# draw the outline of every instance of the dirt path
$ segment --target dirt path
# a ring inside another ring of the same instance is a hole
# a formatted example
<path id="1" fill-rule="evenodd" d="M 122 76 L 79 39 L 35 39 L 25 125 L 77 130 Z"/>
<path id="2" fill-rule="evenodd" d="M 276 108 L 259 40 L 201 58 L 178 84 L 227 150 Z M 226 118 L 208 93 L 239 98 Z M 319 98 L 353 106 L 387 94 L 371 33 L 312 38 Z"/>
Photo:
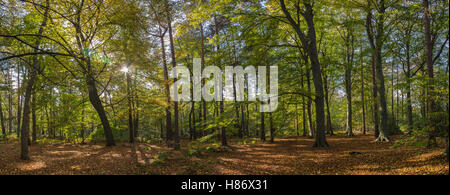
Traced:
<path id="1" fill-rule="evenodd" d="M 301 137 L 295 138 L 277 139 L 275 144 L 265 143 L 259 143 L 247 145 L 232 145 L 231 150 L 225 152 L 204 154 L 199 157 L 188 157 L 185 150 L 179 151 L 172 151 L 162 146 L 145 144 L 136 144 L 131 148 L 129 144 L 121 143 L 114 147 L 105 147 L 101 145 L 78 145 L 70 144 L 48 145 L 32 145 L 31 150 L 31 161 L 23 161 L 18 158 L 19 148 L 17 143 L 0 143 L 0 174 L 227 174 L 309 174 L 324 174 L 328 175 L 347 174 L 449 174 L 449 164 L 439 155 L 444 151 L 440 148 L 431 149 L 401 148 L 389 149 L 393 143 L 379 143 L 373 142 L 373 137 L 360 135 L 355 137 L 336 136 L 327 138 L 331 148 L 312 148 L 313 140 Z"/>

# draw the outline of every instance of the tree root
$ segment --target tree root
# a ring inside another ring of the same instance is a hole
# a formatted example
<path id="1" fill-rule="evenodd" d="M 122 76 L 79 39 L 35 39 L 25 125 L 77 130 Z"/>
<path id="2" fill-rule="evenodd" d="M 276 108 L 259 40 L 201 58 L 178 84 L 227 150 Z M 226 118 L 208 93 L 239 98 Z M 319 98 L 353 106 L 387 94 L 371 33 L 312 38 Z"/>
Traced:
<path id="1" fill-rule="evenodd" d="M 379 142 L 390 142 L 390 139 L 386 136 L 384 136 L 380 134 L 379 137 L 374 141 Z"/>

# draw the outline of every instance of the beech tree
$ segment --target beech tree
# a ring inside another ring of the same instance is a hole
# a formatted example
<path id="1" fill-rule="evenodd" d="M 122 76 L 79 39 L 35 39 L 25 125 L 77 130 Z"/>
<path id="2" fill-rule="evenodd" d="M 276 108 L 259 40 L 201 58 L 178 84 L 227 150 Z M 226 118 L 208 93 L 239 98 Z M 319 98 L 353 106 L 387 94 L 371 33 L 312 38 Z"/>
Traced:
<path id="1" fill-rule="evenodd" d="M 284 1 L 280 0 L 280 5 L 282 10 L 290 24 L 295 30 L 301 41 L 308 55 L 311 62 L 311 68 L 312 70 L 315 89 L 315 96 L 316 118 L 316 140 L 314 144 L 315 147 L 327 147 L 328 143 L 326 142 L 325 133 L 325 124 L 324 103 L 324 99 L 322 81 L 321 67 L 319 62 L 316 43 L 316 38 L 314 22 L 313 18 L 314 16 L 313 7 L 314 3 L 308 2 L 303 2 L 304 10 L 300 10 L 300 2 L 297 2 L 294 6 L 298 13 L 302 12 L 302 15 L 306 21 L 307 25 L 307 35 L 302 31 L 300 27 L 300 21 L 295 21 L 286 6 Z"/>

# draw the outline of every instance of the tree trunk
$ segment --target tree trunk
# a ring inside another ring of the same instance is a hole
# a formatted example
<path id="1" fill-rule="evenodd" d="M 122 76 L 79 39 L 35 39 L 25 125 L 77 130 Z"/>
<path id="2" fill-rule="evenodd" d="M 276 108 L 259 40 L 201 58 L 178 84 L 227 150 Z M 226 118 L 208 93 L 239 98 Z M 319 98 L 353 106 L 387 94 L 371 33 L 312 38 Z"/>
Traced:
<path id="1" fill-rule="evenodd" d="M 386 98 L 384 80 L 384 76 L 382 71 L 381 54 L 381 50 L 377 52 L 376 61 L 376 70 L 377 86 L 379 98 L 378 96 L 378 102 L 381 106 L 380 121 L 381 122 L 379 134 L 377 141 L 390 141 L 388 135 L 387 136 L 388 131 L 388 127 L 387 123 L 388 119 L 387 109 Z"/>
<path id="2" fill-rule="evenodd" d="M 80 132 L 81 140 L 82 138 L 81 144 L 84 144 L 85 142 L 85 126 L 84 122 L 85 114 L 84 108 L 82 108 L 81 117 L 81 123 Z"/>
<path id="3" fill-rule="evenodd" d="M 314 137 L 314 130 L 312 116 L 312 99 L 310 98 L 309 97 L 307 101 L 307 105 L 308 125 L 309 135 L 310 137 Z M 305 63 L 306 67 L 307 65 L 306 71 L 307 89 L 309 94 L 312 94 L 311 89 L 310 74 L 310 70 L 308 67 L 307 60 Z"/>
<path id="4" fill-rule="evenodd" d="M 131 91 L 130 89 L 131 85 L 131 78 L 129 72 L 127 72 L 126 75 L 126 85 L 127 91 L 128 109 L 128 119 L 129 137 L 129 143 L 134 143 L 134 133 L 133 116 L 132 106 Z"/>
<path id="5" fill-rule="evenodd" d="M 167 106 L 165 110 L 166 112 L 166 142 L 168 146 L 168 147 L 172 147 L 173 143 L 172 142 L 172 137 L 171 114 L 170 109 L 171 105 L 170 96 L 170 91 L 169 84 L 168 71 L 166 57 L 165 49 L 164 36 L 165 32 L 163 33 L 161 29 L 159 27 L 160 37 L 162 62 L 163 66 L 164 78 L 164 83 L 166 96 Z"/>
<path id="6" fill-rule="evenodd" d="M 26 86 L 24 105 L 23 121 L 22 125 L 21 134 L 21 159 L 25 160 L 29 160 L 29 151 L 28 147 L 29 143 L 29 130 L 30 126 L 29 122 L 30 118 L 30 102 L 37 73 L 39 69 L 38 60 L 37 55 L 34 55 L 32 59 L 32 66 L 30 67 L 29 76 Z M 49 0 L 46 1 L 47 8 L 45 9 L 44 16 L 43 20 L 38 31 L 38 35 L 42 35 L 45 25 L 46 27 L 48 12 Z M 41 37 L 39 36 L 35 43 L 35 48 L 39 48 L 40 46 Z M 39 49 L 35 49 L 34 49 L 36 53 Z M 20 113 L 18 119 L 20 122 Z"/>
<path id="7" fill-rule="evenodd" d="M 9 133 L 12 133 L 12 118 L 13 120 L 12 111 L 12 83 L 10 69 L 10 65 L 8 62 L 8 69 L 7 73 L 8 83 L 8 127 Z"/>
<path id="8" fill-rule="evenodd" d="M 348 28 L 347 27 L 347 31 L 346 36 L 341 36 L 344 41 L 345 45 L 345 51 L 346 53 L 344 61 L 345 70 L 344 77 L 344 81 L 347 103 L 347 116 L 346 131 L 348 136 L 354 136 L 353 132 L 352 119 L 352 85 L 351 87 L 352 79 L 352 74 L 354 55 L 354 38 L 352 29 Z"/>
<path id="9" fill-rule="evenodd" d="M 261 122 L 260 129 L 260 137 L 261 141 L 266 141 L 265 131 L 264 116 L 264 112 L 260 112 L 260 118 Z M 260 106 L 263 106 L 263 104 L 261 101 Z"/>
<path id="10" fill-rule="evenodd" d="M 445 148 L 446 146 L 444 154 L 447 158 L 447 161 L 449 161 L 449 136 L 447 135 L 445 139 Z"/>
<path id="11" fill-rule="evenodd" d="M 133 123 L 134 137 L 138 137 L 139 119 L 139 105 L 140 107 L 139 98 L 137 92 L 137 90 L 134 90 L 133 100 L 133 109 L 131 109 L 135 112 L 133 112 L 134 116 L 133 116 L 134 118 Z M 137 80 L 137 70 L 136 68 L 135 73 L 134 86 L 136 86 Z"/>
<path id="12" fill-rule="evenodd" d="M 32 95 L 32 101 L 31 99 L 32 103 L 30 104 L 32 104 L 31 108 L 32 112 L 31 115 L 32 113 L 32 142 L 30 143 L 36 143 L 37 132 L 36 115 L 36 109 L 35 94 Z"/>
<path id="13" fill-rule="evenodd" d="M 405 32 L 405 43 L 406 63 L 406 71 L 403 66 L 403 68 L 405 76 L 406 84 L 406 98 L 407 124 L 407 128 L 408 134 L 412 135 L 413 123 L 412 103 L 411 98 L 411 81 L 412 77 L 411 72 L 411 65 L 410 48 L 411 38 L 412 24 Z M 403 112 L 403 93 L 402 95 L 402 114 Z"/>
<path id="14" fill-rule="evenodd" d="M 33 70 L 30 72 L 30 76 L 28 80 L 26 85 L 27 85 L 25 93 L 24 110 L 23 117 L 23 121 L 21 131 L 21 159 L 25 160 L 29 160 L 29 154 L 28 150 L 29 140 L 29 130 L 30 124 L 29 126 L 30 112 L 30 101 L 34 83 L 36 75 L 36 72 L 37 71 Z M 36 67 L 37 63 L 37 57 L 34 57 L 33 62 L 34 67 Z"/>
<path id="15" fill-rule="evenodd" d="M 313 6 L 309 3 L 304 3 L 306 8 L 304 16 L 308 27 L 308 31 L 307 38 L 302 40 L 303 45 L 307 45 L 307 52 L 311 62 L 311 66 L 314 84 L 315 90 L 315 99 L 316 125 L 315 131 L 316 137 L 313 147 L 327 147 L 329 146 L 326 140 L 325 131 L 325 124 L 324 101 L 324 93 L 322 81 L 321 66 L 319 62 L 318 53 L 316 43 L 316 35 L 313 17 Z"/>
<path id="16" fill-rule="evenodd" d="M 192 103 L 191 108 L 190 114 L 192 117 L 192 126 L 190 138 L 192 141 L 192 139 L 195 140 L 197 139 L 196 132 L 196 126 L 195 109 L 195 101 L 193 101 L 193 97 L 191 95 L 191 105 Z M 193 96 L 192 90 L 191 88 L 191 93 Z"/>
<path id="17" fill-rule="evenodd" d="M 193 133 L 192 124 L 192 108 L 189 113 L 189 122 L 188 120 L 189 124 L 189 141 L 192 141 L 193 140 L 193 136 L 192 131 Z"/>
<path id="18" fill-rule="evenodd" d="M 98 94 L 96 86 L 95 81 L 92 77 L 92 75 L 87 75 L 86 81 L 88 88 L 88 93 L 89 99 L 92 105 L 96 111 L 101 121 L 103 128 L 106 140 L 106 146 L 115 146 L 115 143 L 112 131 L 107 117 L 103 106 Z"/>
<path id="19" fill-rule="evenodd" d="M 7 139 L 6 138 L 6 133 L 5 122 L 3 114 L 3 110 L 2 106 L 3 106 L 2 104 L 3 100 L 1 96 L 1 93 L 0 95 L 0 123 L 2 131 L 3 138 Z"/>
<path id="20" fill-rule="evenodd" d="M 347 106 L 347 121 L 346 128 L 347 136 L 354 136 L 352 126 L 352 108 L 351 85 L 351 74 L 349 70 L 346 70 L 345 77 L 346 92 Z"/>
<path id="21" fill-rule="evenodd" d="M 432 98 L 434 98 L 434 84 L 433 80 L 434 76 L 433 66 L 432 53 L 432 47 L 430 27 L 430 16 L 429 5 L 428 0 L 423 0 L 424 12 L 424 32 L 425 36 L 426 54 L 426 60 L 428 80 L 428 92 L 426 100 L 428 105 L 428 112 L 433 113 L 435 112 L 435 104 Z M 428 132 L 428 140 L 427 147 L 433 147 L 437 146 L 436 137 L 436 127 L 435 123 L 431 117 L 427 120 L 430 121 L 428 125 L 430 129 Z M 433 114 L 429 115 L 428 116 L 433 116 Z"/>
<path id="22" fill-rule="evenodd" d="M 240 117 L 241 115 L 241 133 L 240 137 L 241 136 L 240 138 L 242 139 L 245 133 L 245 120 L 244 109 L 244 105 L 245 104 L 241 103 L 240 108 L 241 112 Z"/>
<path id="23" fill-rule="evenodd" d="M 269 112 L 269 122 L 270 138 L 270 143 L 274 143 L 275 130 L 273 126 L 273 123 L 272 112 Z"/>
<path id="24" fill-rule="evenodd" d="M 371 48 L 371 65 L 372 71 L 371 69 L 372 77 L 372 90 L 373 102 L 373 106 L 372 111 L 373 109 L 374 129 L 374 134 L 375 138 L 379 138 L 379 124 L 378 103 L 378 92 L 377 81 L 376 77 L 375 58 L 375 50 L 374 35 L 372 24 L 372 12 L 371 1 L 368 1 L 368 10 L 366 18 L 366 30 L 369 41 Z"/>
<path id="25" fill-rule="evenodd" d="M 45 114 L 47 125 L 47 137 L 49 137 L 50 133 L 51 126 L 50 121 L 49 110 L 48 112 L 47 104 L 44 108 L 45 112 Z M 45 134 L 45 133 L 46 132 L 42 133 Z"/>
<path id="26" fill-rule="evenodd" d="M 201 40 L 201 65 L 203 71 L 205 68 L 204 50 L 204 36 L 203 29 L 203 25 L 201 22 L 200 26 Z M 204 123 L 206 123 L 207 117 L 207 111 L 206 102 L 202 97 L 203 119 Z M 205 80 L 203 77 L 201 80 L 202 86 L 205 86 Z M 203 128 L 202 130 L 202 134 L 204 134 Z"/>
<path id="27" fill-rule="evenodd" d="M 160 120 L 160 138 L 163 139 L 164 137 L 164 131 L 163 120 Z"/>
<path id="28" fill-rule="evenodd" d="M 347 60 L 348 58 L 345 73 L 345 85 L 347 104 L 347 118 L 346 131 L 348 136 L 354 136 L 352 126 L 352 105 L 351 78 L 351 71 L 352 67 L 351 62 L 353 60 L 348 55 Z"/>
<path id="29" fill-rule="evenodd" d="M 310 47 L 310 54 L 309 54 L 311 62 L 312 68 L 313 77 L 315 89 L 315 96 L 316 128 L 315 130 L 316 138 L 315 142 L 313 146 L 316 147 L 327 147 L 329 146 L 326 140 L 325 133 L 325 125 L 324 102 L 324 97 L 323 92 L 322 79 L 320 65 L 317 54 L 314 25 L 313 26 L 312 15 L 312 7 L 307 7 L 307 15 L 311 15 L 311 19 L 310 17 L 309 21 L 307 16 L 309 31 L 313 31 L 308 33 L 310 42 L 311 43 Z"/>
<path id="30" fill-rule="evenodd" d="M 221 144 L 222 146 L 226 146 L 228 145 L 227 142 L 226 134 L 226 130 L 225 126 L 222 126 L 221 129 L 221 136 L 222 134 Z M 222 94 L 222 101 L 220 103 L 220 115 L 223 116 L 224 112 L 224 108 L 223 93 Z"/>
<path id="31" fill-rule="evenodd" d="M 306 137 L 307 132 L 306 127 L 307 126 L 306 123 L 307 122 L 306 117 L 306 105 L 305 96 L 302 96 L 302 112 L 303 122 L 302 120 L 303 126 L 303 135 L 301 136 Z M 302 72 L 302 68 L 300 66 L 300 72 L 301 70 L 300 75 L 301 80 L 300 82 L 302 91 L 304 88 L 304 83 L 303 79 L 304 80 Z"/>
<path id="32" fill-rule="evenodd" d="M 237 103 L 237 99 L 236 84 L 236 79 L 234 74 L 233 77 L 233 91 L 234 105 L 236 116 L 236 121 L 240 121 L 239 106 L 240 103 Z M 234 60 L 232 64 L 233 68 L 238 64 L 236 55 L 235 40 L 234 33 L 232 30 L 232 37 L 231 35 L 232 40 L 233 50 L 233 58 Z M 237 124 L 236 126 L 238 129 L 238 137 L 242 139 L 243 137 L 242 126 L 241 124 Z M 268 62 L 268 59 L 266 55 L 265 60 L 266 66 Z"/>
<path id="33" fill-rule="evenodd" d="M 246 103 L 245 110 L 246 108 L 246 119 L 247 117 L 246 126 L 246 132 L 247 136 L 251 137 L 250 136 L 249 126 L 250 120 L 249 107 L 249 103 Z"/>
<path id="34" fill-rule="evenodd" d="M 363 133 L 365 136 L 366 132 L 366 128 L 365 107 L 365 100 L 364 83 L 364 67 L 362 61 L 362 55 L 361 58 L 361 91 L 362 107 L 362 115 L 363 129 Z M 359 50 L 362 51 L 362 50 L 363 49 Z"/>
<path id="35" fill-rule="evenodd" d="M 221 128 L 221 136 L 222 134 L 221 144 L 222 146 L 226 146 L 228 145 L 227 142 L 226 133 L 226 129 L 223 125 Z M 223 116 L 224 112 L 224 104 L 222 100 L 220 103 L 220 108 L 221 116 Z"/>
<path id="36" fill-rule="evenodd" d="M 204 37 L 203 28 L 203 24 L 200 24 L 201 40 L 201 66 L 203 71 L 205 68 L 204 48 Z M 206 102 L 202 97 L 202 109 L 203 121 L 206 122 L 207 118 L 207 111 Z M 205 84 L 205 80 L 203 77 L 201 80 L 202 86 L 206 85 Z M 201 130 L 203 135 L 205 135 L 205 133 L 203 129 Z"/>
<path id="37" fill-rule="evenodd" d="M 270 76 L 269 67 L 269 63 L 268 52 L 266 55 L 266 87 L 267 93 L 269 93 L 270 87 Z M 274 130 L 273 123 L 272 112 L 269 112 L 269 123 L 270 139 L 270 143 L 274 143 Z M 270 100 L 269 98 L 268 103 L 270 106 Z"/>
<path id="38" fill-rule="evenodd" d="M 422 86 L 421 87 L 420 102 L 421 118 L 425 120 L 427 116 L 427 104 L 425 96 L 426 96 L 427 92 L 426 86 L 424 85 Z M 422 70 L 423 73 L 421 74 L 425 74 L 424 72 L 426 71 Z"/>
<path id="39" fill-rule="evenodd" d="M 399 126 L 399 121 L 401 116 L 399 116 L 399 96 L 400 96 L 397 90 L 396 93 L 396 106 L 397 104 L 396 109 L 396 116 L 395 118 L 397 119 L 395 123 L 396 126 Z M 399 76 L 398 65 L 396 68 L 396 82 L 398 85 L 399 80 Z"/>
<path id="40" fill-rule="evenodd" d="M 202 105 L 200 102 L 198 109 L 198 120 L 200 124 L 201 124 L 201 123 L 203 119 Z M 203 137 L 204 135 L 203 133 L 205 132 L 200 129 L 203 127 L 200 127 L 197 132 L 198 133 L 198 137 Z"/>
<path id="41" fill-rule="evenodd" d="M 331 119 L 331 115 L 329 101 L 329 93 L 328 84 L 328 80 L 326 72 L 324 72 L 324 77 L 323 75 L 324 81 L 324 86 L 325 96 L 325 100 L 327 116 L 326 123 L 327 133 L 331 136 L 333 136 L 334 135 L 332 123 Z"/>
<path id="42" fill-rule="evenodd" d="M 269 121 L 270 139 L 270 143 L 274 143 L 274 130 L 273 123 L 272 112 L 269 112 Z M 267 75 L 267 88 L 270 88 L 268 87 L 269 85 L 270 80 L 269 75 L 269 67 L 270 66 L 266 65 L 267 73 L 266 71 Z M 270 98 L 268 102 L 270 105 Z M 266 89 L 268 90 L 270 89 Z"/>
<path id="43" fill-rule="evenodd" d="M 298 107 L 296 103 L 295 106 L 295 124 L 296 132 L 297 136 L 300 136 L 299 131 L 298 115 L 298 110 L 297 106 Z"/>
<path id="44" fill-rule="evenodd" d="M 393 61 L 391 63 L 391 115 L 393 122 L 394 125 L 396 120 L 395 118 L 395 115 L 394 110 L 395 110 L 394 93 L 394 68 L 395 58 L 393 58 Z"/>
<path id="45" fill-rule="evenodd" d="M 226 134 L 226 130 L 225 126 L 222 126 L 221 129 L 221 144 L 222 146 L 226 146 L 228 145 L 227 142 Z M 223 93 L 222 94 L 222 101 L 220 101 L 220 107 L 219 105 L 220 111 L 220 115 L 223 116 L 224 112 L 224 108 Z"/>
<path id="46" fill-rule="evenodd" d="M 313 8 L 310 2 L 304 2 L 305 10 L 302 14 L 305 20 L 308 28 L 306 37 L 304 33 L 300 28 L 300 24 L 295 21 L 287 9 L 285 5 L 284 0 L 280 0 L 281 8 L 284 14 L 288 20 L 290 24 L 294 29 L 301 41 L 310 59 L 315 89 L 315 96 L 316 118 L 316 139 L 313 147 L 327 147 L 328 145 L 325 135 L 325 125 L 324 102 L 324 94 L 323 90 L 321 69 L 319 61 L 317 48 L 316 41 L 316 35 L 313 17 Z M 300 6 L 296 6 L 297 13 L 301 12 Z"/>
<path id="47" fill-rule="evenodd" d="M 135 110 L 135 114 L 133 123 L 134 127 L 133 126 L 134 132 L 134 136 L 137 137 L 139 136 L 138 131 L 139 133 L 138 129 L 139 131 L 139 111 L 138 106 L 139 108 L 139 102 L 137 101 L 135 102 L 137 106 L 136 107 L 134 110 Z"/>
<path id="48" fill-rule="evenodd" d="M 174 101 L 174 130 L 173 135 L 174 145 L 174 149 L 178 150 L 179 149 L 180 149 L 179 131 L 178 124 L 179 126 L 178 117 L 178 102 L 176 101 Z M 169 15 L 168 18 L 168 22 L 169 38 L 171 54 L 172 66 L 172 67 L 175 71 L 176 68 L 175 53 L 173 40 L 172 29 L 171 17 Z M 175 77 L 173 80 L 174 84 L 175 83 L 177 79 Z M 177 89 L 177 86 L 174 86 L 174 89 Z"/>
<path id="49" fill-rule="evenodd" d="M 17 137 L 20 137 L 20 133 L 22 114 L 22 99 L 20 94 L 21 90 L 20 91 L 21 86 L 20 75 L 20 66 L 21 65 L 17 64 L 17 86 L 18 84 L 17 93 L 18 102 L 17 107 Z M 22 85 L 23 87 L 23 84 Z"/>
<path id="50" fill-rule="evenodd" d="M 380 5 L 379 12 L 377 20 L 377 33 L 376 37 L 375 58 L 375 74 L 377 83 L 378 95 L 378 102 L 381 108 L 380 119 L 380 131 L 377 141 L 390 141 L 388 134 L 388 123 L 387 125 L 388 120 L 387 105 L 386 100 L 384 76 L 383 72 L 382 59 L 382 54 L 381 54 L 384 41 L 383 42 L 384 36 L 384 19 L 385 9 L 384 0 L 380 0 Z"/>

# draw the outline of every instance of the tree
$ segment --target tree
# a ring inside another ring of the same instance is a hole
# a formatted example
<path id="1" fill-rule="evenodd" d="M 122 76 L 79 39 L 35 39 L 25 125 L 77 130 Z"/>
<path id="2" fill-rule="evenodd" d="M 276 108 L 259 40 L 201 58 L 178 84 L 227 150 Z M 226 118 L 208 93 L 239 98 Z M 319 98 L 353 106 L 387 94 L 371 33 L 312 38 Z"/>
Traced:
<path id="1" fill-rule="evenodd" d="M 168 69 L 166 55 L 165 42 L 164 38 L 168 28 L 167 27 L 163 25 L 163 21 L 167 20 L 165 19 L 167 18 L 163 16 L 168 13 L 162 12 L 161 11 L 157 9 L 162 7 L 160 7 L 152 7 L 151 11 L 154 13 L 154 19 L 156 22 L 158 26 L 158 34 L 155 36 L 160 39 L 161 55 L 161 61 L 163 66 L 164 82 L 164 89 L 166 101 L 167 104 L 165 110 L 166 126 L 165 124 L 166 132 L 166 141 L 168 146 L 171 147 L 173 144 L 172 121 L 172 117 L 170 109 L 171 109 L 170 90 L 169 86 Z M 155 5 L 155 6 L 160 4 L 153 4 Z"/>
<path id="2" fill-rule="evenodd" d="M 426 56 L 426 63 L 428 79 L 428 93 L 427 101 L 428 109 L 431 113 L 435 112 L 435 103 L 433 99 L 432 99 L 434 87 L 433 86 L 434 71 L 433 70 L 432 48 L 430 28 L 430 14 L 428 0 L 423 0 L 424 14 L 424 32 L 425 36 Z M 431 129 L 428 134 L 428 147 L 435 146 L 436 146 L 436 135 L 435 128 L 436 128 L 432 118 L 430 117 L 429 121 L 429 125 Z"/>
<path id="3" fill-rule="evenodd" d="M 174 130 L 173 134 L 174 146 L 175 149 L 180 149 L 179 135 L 179 131 L 178 124 L 179 126 L 178 117 L 178 111 L 179 113 L 178 106 L 178 102 L 176 101 L 174 101 Z M 172 63 L 172 68 L 175 69 L 176 69 L 176 62 L 174 44 L 173 40 L 172 27 L 172 18 L 171 14 L 169 14 L 167 15 L 168 27 L 169 35 L 170 47 Z M 174 78 L 174 83 L 176 82 L 176 78 Z M 174 88 L 176 89 L 176 85 Z M 171 9 L 170 7 L 169 10 Z"/>
<path id="4" fill-rule="evenodd" d="M 4 138 L 6 138 L 6 134 L 5 121 L 3 114 L 3 99 L 0 95 L 0 125 L 2 130 L 2 134 Z"/>
<path id="5" fill-rule="evenodd" d="M 385 89 L 383 69 L 382 53 L 382 48 L 384 44 L 385 37 L 384 32 L 385 25 L 384 27 L 386 7 L 384 0 L 380 0 L 376 2 L 376 6 L 377 15 L 375 25 L 376 31 L 374 30 L 374 26 L 372 16 L 373 8 L 369 0 L 366 21 L 367 34 L 372 51 L 374 68 L 374 75 L 376 83 L 377 99 L 377 104 L 381 107 L 380 120 L 380 125 L 379 134 L 376 140 L 379 141 L 390 141 L 387 133 L 389 128 L 387 123 L 388 119 Z M 375 113 L 379 112 L 378 111 L 378 106 L 373 110 L 377 110 Z M 378 123 L 376 119 L 376 123 Z"/>
<path id="6" fill-rule="evenodd" d="M 316 40 L 316 36 L 313 18 L 313 5 L 309 2 L 304 2 L 305 10 L 301 11 L 298 3 L 295 7 L 298 13 L 302 12 L 302 15 L 306 21 L 308 28 L 308 32 L 306 36 L 300 27 L 300 21 L 295 21 L 292 17 L 289 11 L 286 7 L 284 0 L 280 0 L 281 8 L 287 19 L 294 30 L 299 37 L 310 59 L 315 89 L 315 96 L 316 118 L 316 139 L 313 147 L 329 147 L 325 137 L 325 123 L 324 104 L 324 100 L 321 69 L 318 57 L 317 51 Z"/>
<path id="7" fill-rule="evenodd" d="M 361 70 L 360 75 L 361 73 L 361 91 L 362 109 L 362 119 L 363 126 L 362 128 L 364 136 L 366 133 L 366 120 L 365 99 L 364 82 L 364 63 L 362 61 L 362 56 L 360 56 Z M 362 53 L 362 48 L 360 49 L 361 53 Z"/>
<path id="8" fill-rule="evenodd" d="M 349 16 L 351 14 L 347 13 L 344 20 L 343 18 L 343 22 L 342 26 L 343 30 L 338 29 L 339 34 L 344 43 L 345 53 L 345 58 L 343 61 L 345 71 L 344 76 L 344 82 L 347 101 L 347 118 L 346 131 L 348 136 L 354 136 L 353 132 L 352 117 L 352 72 L 354 60 L 355 50 L 354 46 L 355 44 L 354 25 L 355 27 L 354 19 Z"/>
<path id="9" fill-rule="evenodd" d="M 28 147 L 29 143 L 30 111 L 30 103 L 37 72 L 40 68 L 38 62 L 37 55 L 34 55 L 32 60 L 31 69 L 29 73 L 29 78 L 27 82 L 26 87 L 24 105 L 23 121 L 21 131 L 21 159 L 25 160 L 29 160 L 29 154 Z M 35 41 L 34 48 L 35 46 L 34 52 L 38 52 L 42 38 L 43 31 L 47 24 L 49 9 L 49 0 L 46 0 L 46 7 L 43 15 L 43 19 L 38 31 L 37 36 L 38 34 L 37 40 Z"/>

